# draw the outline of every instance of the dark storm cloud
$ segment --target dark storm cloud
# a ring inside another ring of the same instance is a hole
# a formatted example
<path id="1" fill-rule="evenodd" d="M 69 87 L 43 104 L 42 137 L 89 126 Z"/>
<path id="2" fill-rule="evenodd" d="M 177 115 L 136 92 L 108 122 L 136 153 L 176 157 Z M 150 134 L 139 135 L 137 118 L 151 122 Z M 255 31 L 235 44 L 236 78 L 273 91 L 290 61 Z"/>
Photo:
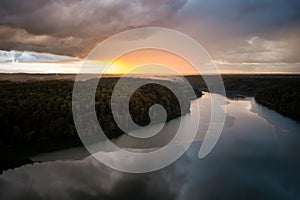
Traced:
<path id="1" fill-rule="evenodd" d="M 82 1 L 78 0 L 74 1 L 68 0 L 38 1 L 21 1 L 13 0 L 8 3 L 4 2 L 0 2 L 0 32 L 5 32 L 9 29 L 21 32 L 24 39 L 31 38 L 42 35 L 50 38 L 42 41 L 29 42 L 25 44 L 21 41 L 16 44 L 14 36 L 19 33 L 11 34 L 1 35 L 1 39 L 0 48 L 6 50 L 17 46 L 18 49 L 30 49 L 55 53 L 83 56 L 95 45 L 100 41 L 114 33 L 134 27 L 146 26 L 156 24 L 163 24 L 180 10 L 186 2 L 185 0 L 178 0 L 172 1 L 158 0 L 149 2 L 144 0 L 128 1 L 124 1 L 120 0 L 114 1 L 107 0 L 103 1 L 93 0 Z M 70 42 L 65 44 L 66 39 Z M 55 39 L 57 42 L 52 43 Z"/>
<path id="2" fill-rule="evenodd" d="M 271 32 L 282 30 L 290 27 L 299 26 L 300 22 L 300 2 L 296 0 L 292 0 L 288 1 L 284 0 L 247 0 L 243 1 L 239 0 L 233 0 L 223 1 L 219 0 L 203 1 L 199 1 L 193 0 L 186 14 L 188 16 L 193 16 L 199 20 L 199 21 L 204 20 L 210 21 L 212 26 L 219 26 L 223 29 L 233 29 L 231 33 L 241 34 L 256 35 L 261 34 L 272 37 L 274 33 Z"/>
<path id="3" fill-rule="evenodd" d="M 220 0 L 136 0 L 130 1 L 118 0 L 114 1 L 106 0 L 50 0 L 12 0 L 0 2 L 0 50 L 26 50 L 85 57 L 92 48 L 99 42 L 115 33 L 136 27 L 151 26 L 158 26 L 176 29 L 190 35 L 203 45 L 216 60 L 225 58 L 228 62 L 291 62 L 299 62 L 299 46 L 300 2 L 296 0 L 244 0 L 230 0 L 226 1 Z M 274 55 L 269 47 L 263 50 L 268 52 L 252 55 L 253 51 L 245 41 L 254 37 L 261 38 L 262 45 L 266 42 L 273 42 L 275 51 L 280 53 L 280 57 L 276 55 L 273 60 Z M 282 47 L 282 43 L 286 43 L 284 49 Z"/>
<path id="4" fill-rule="evenodd" d="M 233 0 L 223 1 L 219 0 L 205 1 L 198 1 L 194 0 L 189 2 L 181 14 L 180 23 L 182 25 L 181 29 L 194 36 L 208 51 L 215 60 L 225 59 L 225 61 L 234 63 L 238 62 L 242 63 L 247 62 L 265 63 L 286 62 L 291 63 L 299 62 L 299 47 L 300 41 L 298 36 L 300 33 L 299 23 L 300 25 L 300 2 L 295 0 L 288 1 L 282 0 L 273 1 L 271 0 L 248 0 L 244 1 L 238 0 Z M 259 38 L 254 45 L 249 45 L 248 41 L 253 38 Z M 187 30 L 191 25 L 194 30 Z M 272 51 L 279 53 L 276 56 Z M 259 50 L 255 49 L 259 46 Z"/>
<path id="5" fill-rule="evenodd" d="M 18 8 L 10 10 L 3 5 L 1 15 L 5 16 L 1 19 L 1 24 L 6 24 L 22 28 L 33 34 L 42 34 L 64 36 L 93 36 L 98 33 L 109 33 L 120 28 L 130 26 L 137 26 L 146 25 L 152 22 L 166 18 L 174 14 L 185 4 L 186 0 L 180 0 L 170 1 L 162 0 L 150 1 L 153 3 L 148 3 L 144 0 L 126 1 L 119 0 L 115 1 L 103 0 L 105 1 L 91 0 L 84 1 L 78 0 L 60 0 L 46 1 L 46 3 L 38 3 L 35 1 L 18 1 L 14 0 Z M 24 12 L 19 12 L 22 7 Z"/>
<path id="6" fill-rule="evenodd" d="M 93 47 L 97 41 L 96 39 L 90 39 L 86 40 L 82 38 L 76 38 L 71 36 L 61 37 L 56 37 L 49 35 L 35 35 L 30 33 L 23 29 L 6 26 L 0 26 L 0 49 L 8 50 L 31 51 L 41 52 L 45 52 L 64 55 L 74 55 L 82 57 L 86 54 L 85 52 Z"/>

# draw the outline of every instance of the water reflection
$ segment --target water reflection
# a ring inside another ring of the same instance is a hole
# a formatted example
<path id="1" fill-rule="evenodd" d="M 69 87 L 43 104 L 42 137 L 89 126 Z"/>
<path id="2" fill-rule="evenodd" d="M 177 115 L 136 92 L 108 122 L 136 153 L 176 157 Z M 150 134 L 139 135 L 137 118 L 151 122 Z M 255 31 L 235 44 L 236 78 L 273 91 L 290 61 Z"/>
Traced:
<path id="1" fill-rule="evenodd" d="M 300 195 L 299 149 L 297 144 L 300 142 L 299 133 L 300 124 L 256 103 L 253 98 L 240 99 L 236 100 L 227 99 L 226 110 L 227 114 L 225 127 L 217 144 L 209 156 L 202 160 L 198 159 L 198 153 L 209 116 L 209 95 L 207 94 L 202 98 L 198 99 L 201 103 L 202 112 L 201 125 L 197 140 L 181 158 L 168 167 L 153 173 L 139 174 L 132 174 L 122 173 L 111 169 L 101 164 L 91 157 L 78 160 L 57 161 L 38 163 L 7 171 L 2 174 L 0 180 L 0 199 L 299 199 Z M 68 159 L 72 157 L 82 158 L 85 151 L 81 149 L 75 149 L 36 156 L 35 159 L 64 159 Z M 127 147 L 133 146 L 125 136 L 116 139 L 116 143 L 125 145 Z M 167 131 L 171 131 L 176 119 L 167 124 Z M 192 120 L 193 112 L 185 116 L 180 120 Z M 141 145 L 144 149 L 150 146 Z"/>

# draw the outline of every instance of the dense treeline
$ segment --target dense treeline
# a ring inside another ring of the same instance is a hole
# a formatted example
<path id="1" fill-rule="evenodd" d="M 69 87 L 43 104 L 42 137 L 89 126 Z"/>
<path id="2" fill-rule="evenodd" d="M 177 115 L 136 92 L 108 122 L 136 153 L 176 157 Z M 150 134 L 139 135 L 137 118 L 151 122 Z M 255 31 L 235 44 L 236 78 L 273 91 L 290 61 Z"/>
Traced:
<path id="1" fill-rule="evenodd" d="M 244 95 L 249 96 L 255 97 L 256 101 L 271 108 L 276 110 L 282 114 L 293 118 L 300 121 L 300 75 L 222 75 L 224 85 L 226 90 L 227 96 L 231 97 Z M 192 83 L 190 84 L 196 85 L 206 91 L 207 89 L 203 78 L 195 76 L 190 76 L 186 78 Z"/>
<path id="2" fill-rule="evenodd" d="M 177 97 L 184 101 L 182 109 L 180 106 L 176 96 L 171 90 L 158 83 L 161 81 L 155 81 L 158 82 L 144 85 L 139 88 L 131 95 L 128 91 L 132 84 L 135 84 L 141 80 L 135 79 L 126 82 L 128 83 L 120 87 L 121 91 L 114 91 L 115 82 L 107 83 L 108 78 L 100 83 L 96 93 L 96 112 L 98 115 L 100 124 L 107 136 L 111 138 L 123 134 L 115 122 L 114 117 L 125 125 L 128 130 L 132 129 L 127 124 L 129 119 L 125 117 L 127 104 L 123 105 L 122 100 L 127 97 L 130 99 L 129 104 L 129 108 L 130 116 L 135 123 L 141 126 L 145 126 L 150 122 L 149 113 L 150 107 L 155 104 L 160 104 L 165 108 L 167 115 L 167 121 L 182 114 L 189 112 L 190 106 L 189 91 L 184 86 L 179 83 L 174 84 L 167 84 L 174 90 L 178 91 L 181 96 Z M 111 97 L 113 91 L 116 92 L 116 102 L 112 102 L 117 111 L 116 116 L 113 117 L 111 109 Z"/>
<path id="3" fill-rule="evenodd" d="M 74 137 L 77 135 L 73 120 L 72 111 L 72 97 L 73 81 L 66 81 L 52 80 L 54 81 L 24 82 L 25 83 L 4 81 L 0 83 L 0 118 L 1 122 L 0 127 L 1 132 L 0 137 L 0 147 L 11 146 L 27 143 L 34 143 L 59 138 Z M 146 125 L 150 120 L 148 113 L 150 107 L 154 104 L 161 104 L 165 109 L 169 119 L 179 116 L 182 109 L 184 114 L 189 112 L 190 104 L 189 95 L 189 91 L 177 84 L 173 84 L 178 90 L 182 90 L 182 97 L 179 97 L 185 101 L 184 107 L 181 108 L 175 95 L 167 88 L 155 83 L 142 86 L 134 92 L 130 99 L 130 115 L 135 122 L 140 125 Z M 104 78 L 98 85 L 95 98 L 95 109 L 100 123 L 109 137 L 113 137 L 122 134 L 120 131 L 113 118 L 110 107 L 112 91 L 113 91 L 118 78 Z M 127 120 L 124 116 L 122 107 L 120 107 L 116 116 L 123 120 Z M 122 98 L 122 95 L 126 95 L 126 85 L 124 85 L 122 93 L 118 98 Z"/>
<path id="4" fill-rule="evenodd" d="M 276 110 L 282 114 L 293 118 L 300 121 L 300 75 L 223 75 L 224 84 L 228 94 L 236 93 L 249 95 L 254 96 L 256 101 L 271 108 Z"/>
<path id="5" fill-rule="evenodd" d="M 271 86 L 261 88 L 256 92 L 255 97 L 256 101 L 265 105 L 273 108 L 284 115 L 289 116 L 295 119 L 300 120 L 300 81 L 290 80 L 285 80 L 287 81 L 280 82 Z"/>
<path id="6" fill-rule="evenodd" d="M 13 83 L 14 82 L 1 82 L 0 99 L 0 119 L 2 123 L 0 125 L 1 131 L 0 144 L 5 145 L 11 145 L 34 141 L 40 141 L 61 136 L 71 136 L 75 135 L 75 128 L 73 124 L 71 112 L 72 86 L 72 82 L 64 81 L 45 81 L 43 82 Z"/>
<path id="7" fill-rule="evenodd" d="M 291 88 L 294 87 L 293 83 L 299 83 L 300 81 L 300 76 L 298 75 L 222 75 L 226 91 L 234 91 L 247 93 L 253 95 L 254 95 L 260 90 L 264 88 L 283 84 L 290 85 Z"/>

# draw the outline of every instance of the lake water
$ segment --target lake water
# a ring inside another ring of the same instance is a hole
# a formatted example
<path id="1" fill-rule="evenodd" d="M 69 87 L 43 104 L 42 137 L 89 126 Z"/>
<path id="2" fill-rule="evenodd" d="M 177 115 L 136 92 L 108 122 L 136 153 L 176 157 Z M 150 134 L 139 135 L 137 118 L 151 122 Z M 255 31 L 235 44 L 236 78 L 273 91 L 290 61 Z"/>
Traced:
<path id="1" fill-rule="evenodd" d="M 287 118 L 268 108 L 257 104 L 253 98 L 237 99 L 227 99 L 226 110 L 226 121 L 221 137 L 210 154 L 203 159 L 198 159 L 198 152 L 208 124 L 210 115 L 210 94 L 206 94 L 192 103 L 191 113 L 168 122 L 157 138 L 132 140 L 126 135 L 114 139 L 114 143 L 120 146 L 132 149 L 141 149 L 158 148 L 166 144 L 170 139 L 180 120 L 183 122 L 193 120 L 196 101 L 200 102 L 201 118 L 201 125 L 195 140 L 187 152 L 179 159 L 169 166 L 158 171 L 142 174 L 123 173 L 105 166 L 90 156 L 84 148 L 74 148 L 35 156 L 31 159 L 42 162 L 6 171 L 0 176 L 0 199 L 146 199 L 178 199 L 182 200 L 203 199 L 300 199 L 300 124 L 292 119 Z M 142 132 L 144 133 L 151 132 L 152 126 Z"/>

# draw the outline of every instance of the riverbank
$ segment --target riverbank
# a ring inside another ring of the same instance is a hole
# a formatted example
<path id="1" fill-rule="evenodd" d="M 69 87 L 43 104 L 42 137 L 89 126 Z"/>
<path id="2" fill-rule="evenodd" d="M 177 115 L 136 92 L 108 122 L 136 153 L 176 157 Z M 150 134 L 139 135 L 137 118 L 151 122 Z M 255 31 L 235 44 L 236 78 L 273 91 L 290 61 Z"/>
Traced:
<path id="1" fill-rule="evenodd" d="M 37 142 L 32 142 L 27 144 L 23 144 L 18 146 L 2 148 L 0 150 L 0 175 L 4 171 L 16 168 L 25 165 L 29 164 L 33 164 L 41 161 L 33 161 L 29 158 L 38 154 L 53 152 L 67 149 L 77 147 L 84 147 L 79 137 L 77 136 L 63 138 L 51 139 L 43 141 Z M 109 140 L 110 139 L 116 138 L 124 134 L 123 132 L 119 131 L 115 131 L 106 134 L 110 136 Z M 166 121 L 167 122 L 187 114 L 188 113 L 180 114 L 177 113 L 172 116 L 168 117 Z"/>
<path id="2" fill-rule="evenodd" d="M 16 82 L 6 81 L 1 82 L 1 103 L 2 131 L 0 139 L 0 170 L 21 166 L 32 162 L 29 157 L 35 154 L 60 150 L 66 148 L 76 147 L 82 145 L 79 138 L 77 137 L 75 128 L 72 124 L 71 106 L 72 88 L 73 82 L 68 80 L 47 80 L 43 81 Z M 227 97 L 232 98 L 241 98 L 253 96 L 257 102 L 286 116 L 290 117 L 299 121 L 300 119 L 299 105 L 300 99 L 299 76 L 295 75 L 278 75 L 274 76 L 270 75 L 227 75 L 223 76 L 225 88 L 227 92 Z M 119 79 L 115 77 L 105 79 L 99 97 L 97 106 L 98 112 L 102 112 L 107 113 L 108 111 L 105 99 L 108 97 L 112 89 L 112 82 L 116 82 Z M 147 96 L 142 99 L 136 99 L 132 105 L 136 105 L 136 112 L 140 124 L 146 125 L 148 121 L 144 117 L 147 112 L 141 113 L 137 112 L 141 107 L 150 106 L 152 101 L 147 101 Z M 199 76 L 190 76 L 187 77 L 198 97 L 202 95 L 200 88 L 205 90 L 205 84 Z M 164 101 L 165 105 L 169 105 L 169 114 L 167 120 L 171 120 L 189 112 L 180 113 L 174 104 L 173 97 L 166 101 Z M 117 137 L 123 133 L 116 131 L 109 121 L 107 116 L 101 119 L 104 120 L 104 125 L 112 128 L 107 131 L 109 138 Z M 160 95 L 164 97 L 166 93 L 164 89 Z M 191 98 L 187 98 L 191 102 Z"/>
<path id="3" fill-rule="evenodd" d="M 11 169 L 22 166 L 27 164 L 31 164 L 35 163 L 29 158 L 37 154 L 51 152 L 74 147 L 78 147 L 83 146 L 79 137 L 68 137 L 70 138 L 65 138 L 55 139 L 37 142 L 33 143 L 23 144 L 18 146 L 12 147 L 1 148 L 0 151 L 0 174 L 4 171 L 10 169 Z"/>
<path id="4" fill-rule="evenodd" d="M 1 88 L 0 94 L 1 112 L 0 118 L 3 123 L 0 125 L 2 132 L 0 136 L 0 171 L 32 163 L 29 157 L 36 154 L 47 152 L 55 151 L 67 148 L 81 146 L 82 144 L 76 132 L 72 117 L 71 100 L 73 82 L 64 80 L 51 80 L 53 81 L 14 82 L 6 81 L 0 82 Z M 154 104 L 160 104 L 166 109 L 167 115 L 167 122 L 190 112 L 190 103 L 192 99 L 189 95 L 189 91 L 185 91 L 181 84 L 176 88 L 186 92 L 183 101 L 185 102 L 183 108 L 180 107 L 175 95 L 171 93 L 168 89 L 160 87 L 158 84 L 144 86 L 137 91 L 138 94 L 132 94 L 130 112 L 134 121 L 138 124 L 144 126 L 149 123 L 148 110 Z M 116 138 L 124 133 L 117 127 L 111 114 L 109 102 L 114 85 L 118 79 L 116 78 L 105 78 L 100 84 L 96 96 L 96 113 L 99 118 L 99 122 L 108 138 Z M 202 97 L 202 92 L 198 89 L 196 93 L 197 98 Z M 120 112 L 118 116 L 122 117 L 123 108 L 119 108 Z M 176 82 L 172 86 L 177 87 Z"/>

